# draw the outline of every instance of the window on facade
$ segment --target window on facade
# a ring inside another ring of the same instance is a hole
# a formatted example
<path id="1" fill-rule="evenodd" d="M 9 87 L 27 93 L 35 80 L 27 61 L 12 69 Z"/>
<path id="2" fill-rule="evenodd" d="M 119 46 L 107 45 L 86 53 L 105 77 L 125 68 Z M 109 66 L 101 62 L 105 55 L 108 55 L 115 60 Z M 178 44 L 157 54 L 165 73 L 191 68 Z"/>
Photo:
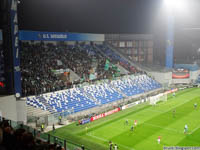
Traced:
<path id="1" fill-rule="evenodd" d="M 120 42 L 120 46 L 119 44 L 120 47 L 125 47 L 125 42 Z"/>
<path id="2" fill-rule="evenodd" d="M 128 41 L 127 43 L 127 47 L 133 47 L 133 42 L 132 41 Z"/>

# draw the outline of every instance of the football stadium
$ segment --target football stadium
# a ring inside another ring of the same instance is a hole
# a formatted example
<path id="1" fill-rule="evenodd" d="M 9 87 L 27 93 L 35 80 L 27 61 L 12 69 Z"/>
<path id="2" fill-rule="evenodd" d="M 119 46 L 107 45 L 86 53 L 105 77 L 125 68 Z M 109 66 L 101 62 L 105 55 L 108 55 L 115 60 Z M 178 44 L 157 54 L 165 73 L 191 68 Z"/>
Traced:
<path id="1" fill-rule="evenodd" d="M 132 0 L 128 1 L 116 0 L 105 1 L 75 0 L 64 1 L 48 0 L 41 1 L 33 0 L 0 0 L 0 150 L 196 150 L 200 149 L 200 43 L 200 19 L 200 0 Z"/>

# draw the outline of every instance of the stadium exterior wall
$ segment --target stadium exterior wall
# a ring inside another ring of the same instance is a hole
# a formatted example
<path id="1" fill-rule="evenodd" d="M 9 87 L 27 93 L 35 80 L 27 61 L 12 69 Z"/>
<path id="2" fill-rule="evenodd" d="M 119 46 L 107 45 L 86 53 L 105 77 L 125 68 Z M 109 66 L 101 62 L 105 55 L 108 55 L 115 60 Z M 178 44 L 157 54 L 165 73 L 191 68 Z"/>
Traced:
<path id="1" fill-rule="evenodd" d="M 2 117 L 6 118 L 7 119 L 11 119 L 9 120 L 24 122 L 22 123 L 26 124 L 27 117 L 26 108 L 26 102 L 24 101 L 18 100 L 20 101 L 16 101 L 16 99 L 14 95 L 10 95 L 12 96 L 6 96 L 0 97 L 0 112 L 2 113 Z"/>
<path id="2" fill-rule="evenodd" d="M 17 113 L 16 102 L 17 104 L 15 96 L 13 95 L 9 96 L 6 96 L 0 97 L 0 110 L 2 113 L 2 117 L 15 121 L 17 121 L 17 115 L 16 111 Z"/>
<path id="3" fill-rule="evenodd" d="M 172 84 L 190 84 L 191 82 L 191 80 L 189 79 L 173 79 L 172 82 Z"/>
<path id="4" fill-rule="evenodd" d="M 180 84 L 178 83 L 182 84 L 186 84 L 195 83 L 193 82 L 197 80 L 195 79 L 197 79 L 200 72 L 200 70 L 195 70 L 197 71 L 190 71 L 190 77 L 186 79 L 173 79 L 172 82 L 174 84 Z"/>
<path id="5" fill-rule="evenodd" d="M 26 101 L 24 100 L 18 100 L 17 102 L 16 100 L 16 105 L 17 117 L 17 121 L 24 122 L 22 123 L 27 124 L 27 110 Z"/>
<path id="6" fill-rule="evenodd" d="M 156 80 L 162 84 L 165 85 L 163 84 L 170 85 L 172 82 L 172 72 L 150 72 L 148 73 L 156 79 L 154 80 Z"/>
<path id="7" fill-rule="evenodd" d="M 154 80 L 156 80 L 162 84 L 163 85 L 168 85 L 168 86 L 172 84 L 187 84 L 194 83 L 198 77 L 199 73 L 200 75 L 200 70 L 195 70 L 197 71 L 190 71 L 190 77 L 186 79 L 172 79 L 172 72 L 150 72 L 148 73 L 156 79 Z"/>
<path id="8" fill-rule="evenodd" d="M 196 81 L 196 80 L 198 77 L 200 73 L 200 70 L 195 70 L 197 71 L 191 71 L 190 74 L 191 82 L 194 81 L 192 82 Z"/>

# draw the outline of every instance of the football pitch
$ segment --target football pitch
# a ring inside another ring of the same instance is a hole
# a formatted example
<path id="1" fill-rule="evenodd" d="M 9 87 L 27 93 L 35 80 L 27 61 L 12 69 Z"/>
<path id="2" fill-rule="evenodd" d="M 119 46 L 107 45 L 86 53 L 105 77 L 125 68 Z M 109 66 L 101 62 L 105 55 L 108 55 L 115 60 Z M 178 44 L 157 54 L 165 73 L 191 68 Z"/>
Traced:
<path id="1" fill-rule="evenodd" d="M 175 98 L 171 95 L 168 96 L 168 100 L 163 102 L 158 103 L 156 106 L 151 106 L 148 104 L 141 104 L 131 108 L 121 111 L 117 113 L 104 118 L 98 120 L 88 124 L 78 126 L 74 123 L 64 127 L 57 129 L 54 135 L 80 145 L 84 144 L 87 149 L 92 150 L 109 150 L 109 141 L 117 144 L 120 150 L 162 150 L 164 146 L 200 146 L 200 88 L 192 88 L 177 92 Z M 139 121 L 133 131 L 130 130 L 135 120 Z M 188 129 L 187 134 L 184 134 L 184 127 L 187 123 Z M 158 136 L 162 137 L 161 138 L 160 144 L 157 143 Z M 197 102 L 197 107 L 195 110 L 194 105 Z M 128 120 L 128 125 L 126 124 L 126 120 Z M 88 129 L 86 132 L 86 126 Z M 172 112 L 175 110 L 175 113 Z"/>

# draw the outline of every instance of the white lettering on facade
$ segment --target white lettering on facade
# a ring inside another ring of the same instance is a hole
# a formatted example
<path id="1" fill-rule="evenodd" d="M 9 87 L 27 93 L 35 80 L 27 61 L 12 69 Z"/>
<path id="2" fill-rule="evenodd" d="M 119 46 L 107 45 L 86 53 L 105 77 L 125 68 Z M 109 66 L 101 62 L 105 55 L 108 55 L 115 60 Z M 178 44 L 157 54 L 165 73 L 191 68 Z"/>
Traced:
<path id="1" fill-rule="evenodd" d="M 16 58 L 18 59 L 19 52 L 19 48 L 17 48 L 16 51 Z"/>
<path id="2" fill-rule="evenodd" d="M 50 38 L 49 37 L 49 35 L 47 34 L 43 34 L 43 38 L 46 39 Z"/>
<path id="3" fill-rule="evenodd" d="M 18 32 L 18 25 L 16 25 L 18 24 L 14 25 L 14 34 L 15 36 Z"/>
<path id="4" fill-rule="evenodd" d="M 17 24 L 18 22 L 17 13 L 15 13 L 14 20 L 13 22 Z"/>
<path id="5" fill-rule="evenodd" d="M 51 34 L 50 37 L 53 38 L 62 39 L 66 39 L 67 37 L 67 35 L 65 34 Z"/>
<path id="6" fill-rule="evenodd" d="M 16 11 L 17 11 L 17 0 L 12 0 L 11 5 L 11 10 Z"/>
<path id="7" fill-rule="evenodd" d="M 19 47 L 18 46 L 18 37 L 16 35 L 15 40 L 15 48 Z"/>

